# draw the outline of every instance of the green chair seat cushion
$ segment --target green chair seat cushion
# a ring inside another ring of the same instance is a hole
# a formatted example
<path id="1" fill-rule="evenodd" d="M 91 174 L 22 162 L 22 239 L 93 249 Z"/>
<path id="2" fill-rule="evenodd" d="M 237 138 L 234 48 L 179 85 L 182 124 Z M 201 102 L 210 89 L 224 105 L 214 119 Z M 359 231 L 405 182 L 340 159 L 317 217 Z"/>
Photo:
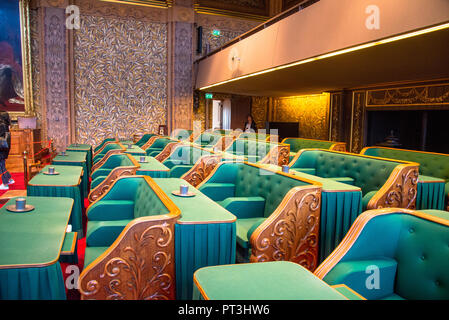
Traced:
<path id="1" fill-rule="evenodd" d="M 130 200 L 100 200 L 92 205 L 89 209 L 88 213 L 88 217 L 89 221 L 110 221 L 117 220 L 134 219 L 134 201 Z"/>
<path id="2" fill-rule="evenodd" d="M 328 178 L 338 182 L 345 183 L 350 185 L 354 185 L 354 181 L 355 182 L 353 178 L 349 177 L 332 177 Z"/>
<path id="3" fill-rule="evenodd" d="M 208 183 L 201 186 L 199 190 L 204 194 L 213 200 L 217 202 L 225 200 L 227 198 L 233 197 L 235 194 L 235 184 L 231 183 Z"/>
<path id="4" fill-rule="evenodd" d="M 86 237 L 86 247 L 95 247 L 110 246 L 116 239 L 122 231 L 131 220 L 132 219 L 124 219 L 126 220 L 104 221 L 89 221 L 88 223 Z"/>
<path id="5" fill-rule="evenodd" d="M 255 218 L 259 218 L 264 217 L 265 199 L 261 197 L 231 197 L 221 201 L 216 202 L 229 211 L 237 217 L 237 219 Z"/>
<path id="6" fill-rule="evenodd" d="M 369 192 L 362 197 L 362 206 L 363 210 L 366 210 L 369 202 L 374 195 L 378 192 L 378 190 L 374 190 Z"/>
<path id="7" fill-rule="evenodd" d="M 105 246 L 103 247 L 86 247 L 85 252 L 84 264 L 84 268 L 85 268 L 90 264 L 98 257 L 108 249 L 109 248 Z"/>
<path id="8" fill-rule="evenodd" d="M 238 219 L 236 222 L 236 231 L 237 243 L 243 248 L 247 249 L 249 246 L 249 240 L 250 236 L 259 225 L 264 222 L 266 218 L 246 218 L 244 219 Z"/>

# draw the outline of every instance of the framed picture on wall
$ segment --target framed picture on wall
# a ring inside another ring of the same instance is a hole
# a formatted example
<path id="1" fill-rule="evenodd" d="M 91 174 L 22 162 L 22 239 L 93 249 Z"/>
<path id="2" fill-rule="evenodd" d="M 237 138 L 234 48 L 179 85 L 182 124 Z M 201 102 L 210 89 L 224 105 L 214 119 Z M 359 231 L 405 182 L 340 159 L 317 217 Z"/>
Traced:
<path id="1" fill-rule="evenodd" d="M 31 62 L 29 12 L 29 0 L 0 0 L 0 109 L 9 112 L 11 118 L 15 120 L 19 116 L 27 115 L 32 117 L 34 114 L 31 75 Z"/>

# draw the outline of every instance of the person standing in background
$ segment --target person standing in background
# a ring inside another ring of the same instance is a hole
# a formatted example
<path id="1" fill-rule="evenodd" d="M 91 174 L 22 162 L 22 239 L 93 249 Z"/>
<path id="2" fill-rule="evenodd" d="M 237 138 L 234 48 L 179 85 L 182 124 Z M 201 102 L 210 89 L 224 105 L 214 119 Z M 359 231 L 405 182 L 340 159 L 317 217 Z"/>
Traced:
<path id="1" fill-rule="evenodd" d="M 9 128 L 11 124 L 10 118 L 8 112 L 4 111 L 0 111 L 0 140 L 2 140 L 0 144 L 0 171 L 2 183 L 0 186 L 0 190 L 9 190 L 9 185 L 14 183 L 15 181 L 11 178 L 11 174 L 7 171 L 6 166 L 6 159 L 8 158 L 11 145 L 11 141 L 10 130 Z"/>
<path id="2" fill-rule="evenodd" d="M 248 132 L 246 133 L 253 132 L 257 132 L 257 128 L 256 123 L 255 123 L 251 114 L 248 114 L 247 116 L 247 120 L 244 125 L 244 132 Z"/>

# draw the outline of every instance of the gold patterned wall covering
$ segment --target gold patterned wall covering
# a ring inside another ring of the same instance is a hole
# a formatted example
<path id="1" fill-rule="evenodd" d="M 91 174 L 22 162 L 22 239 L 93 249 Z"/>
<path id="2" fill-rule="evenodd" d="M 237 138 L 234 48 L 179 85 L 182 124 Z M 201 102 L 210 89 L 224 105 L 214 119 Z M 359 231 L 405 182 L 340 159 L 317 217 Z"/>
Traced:
<path id="1" fill-rule="evenodd" d="M 299 122 L 299 127 L 300 137 L 307 138 L 328 140 L 329 134 L 329 119 L 329 94 L 325 93 L 326 94 L 316 95 L 291 97 L 275 98 L 273 102 L 274 112 L 273 110 L 274 117 L 273 121 L 288 122 Z"/>
<path id="2" fill-rule="evenodd" d="M 74 58 L 75 62 L 75 92 L 76 136 L 78 142 L 96 144 L 106 137 L 129 137 L 138 132 L 156 132 L 159 125 L 166 124 L 167 110 L 167 25 L 163 23 L 140 20 L 129 17 L 125 18 L 109 16 L 81 15 L 81 28 L 75 32 Z"/>
<path id="3" fill-rule="evenodd" d="M 265 127 L 265 123 L 268 119 L 267 120 L 268 103 L 269 98 L 267 97 L 252 97 L 252 99 L 251 112 L 258 129 L 264 129 Z"/>

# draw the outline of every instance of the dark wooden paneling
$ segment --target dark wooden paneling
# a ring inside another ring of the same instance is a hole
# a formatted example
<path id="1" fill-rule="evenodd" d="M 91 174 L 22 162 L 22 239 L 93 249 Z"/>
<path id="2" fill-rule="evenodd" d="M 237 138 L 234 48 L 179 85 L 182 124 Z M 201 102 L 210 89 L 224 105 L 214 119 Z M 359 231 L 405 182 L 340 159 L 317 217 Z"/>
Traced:
<path id="1" fill-rule="evenodd" d="M 239 96 L 241 97 L 232 97 L 231 102 L 231 129 L 244 129 L 244 124 L 246 121 L 247 116 L 251 110 L 251 97 Z"/>

